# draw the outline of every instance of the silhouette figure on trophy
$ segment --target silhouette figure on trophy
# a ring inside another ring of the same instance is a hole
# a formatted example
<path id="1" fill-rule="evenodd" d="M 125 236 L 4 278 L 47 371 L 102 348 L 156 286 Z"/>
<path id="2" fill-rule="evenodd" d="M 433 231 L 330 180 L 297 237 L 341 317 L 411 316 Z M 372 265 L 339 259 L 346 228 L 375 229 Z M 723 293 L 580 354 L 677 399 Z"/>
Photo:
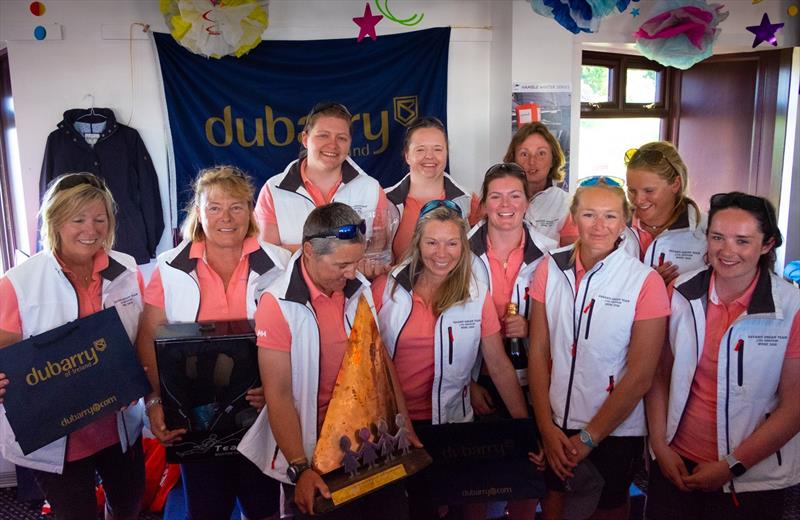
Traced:
<path id="1" fill-rule="evenodd" d="M 410 451 L 410 442 L 408 438 L 408 430 L 405 425 L 406 421 L 404 414 L 396 414 L 395 421 L 398 430 L 395 436 L 397 450 L 401 450 L 403 454 L 408 454 Z"/>
<path id="2" fill-rule="evenodd" d="M 361 444 L 358 452 L 361 458 L 362 465 L 372 468 L 376 466 L 376 462 L 378 457 L 377 446 L 375 443 L 370 440 L 371 434 L 369 428 L 364 427 L 359 430 L 358 436 L 361 441 Z"/>
<path id="3" fill-rule="evenodd" d="M 377 445 L 377 447 L 381 454 L 387 462 L 394 459 L 393 452 L 395 448 L 395 441 L 392 435 L 388 431 L 388 426 L 384 418 L 380 418 L 377 422 L 377 427 L 379 434 Z"/>
<path id="4" fill-rule="evenodd" d="M 351 478 L 358 474 L 358 469 L 360 465 L 358 459 L 358 454 L 351 449 L 351 442 L 348 436 L 344 435 L 340 437 L 340 446 L 343 453 L 342 462 L 345 471 Z"/>

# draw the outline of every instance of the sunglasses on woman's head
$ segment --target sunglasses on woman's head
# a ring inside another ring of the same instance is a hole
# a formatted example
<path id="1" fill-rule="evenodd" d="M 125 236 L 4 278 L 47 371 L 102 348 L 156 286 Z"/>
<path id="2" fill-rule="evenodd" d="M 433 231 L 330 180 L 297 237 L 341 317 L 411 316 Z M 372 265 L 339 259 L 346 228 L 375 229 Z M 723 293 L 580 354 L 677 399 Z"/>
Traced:
<path id="1" fill-rule="evenodd" d="M 61 191 L 73 188 L 83 184 L 87 184 L 99 189 L 106 190 L 106 185 L 103 179 L 91 174 L 81 174 L 68 174 L 62 177 L 57 183 L 55 191 Z"/>
<path id="2" fill-rule="evenodd" d="M 362 220 L 357 224 L 348 224 L 312 235 L 303 239 L 306 241 L 318 238 L 332 238 L 334 237 L 341 240 L 351 240 L 356 238 L 358 232 L 360 231 L 362 235 L 366 234 L 366 224 L 364 220 Z"/>
<path id="3" fill-rule="evenodd" d="M 346 115 L 348 119 L 352 119 L 352 116 L 349 110 L 344 105 L 340 103 L 330 102 L 322 102 L 315 105 L 308 114 L 307 119 L 311 119 L 315 115 L 326 111 L 330 109 L 334 108 L 339 111 Z"/>
<path id="4" fill-rule="evenodd" d="M 451 200 L 445 199 L 435 199 L 430 201 L 423 206 L 420 211 L 419 218 L 430 212 L 437 208 L 444 207 L 456 213 L 459 217 L 463 218 L 462 212 L 460 206 Z"/>
<path id="5" fill-rule="evenodd" d="M 734 207 L 746 210 L 755 213 L 759 213 L 763 212 L 771 229 L 776 229 L 776 224 L 774 220 L 774 214 L 767 199 L 762 197 L 741 193 L 720 193 L 713 195 L 710 199 L 710 207 L 713 209 L 722 209 Z"/>
<path id="6" fill-rule="evenodd" d="M 502 162 L 504 163 L 499 163 L 489 168 L 485 174 L 485 178 L 496 174 L 502 171 L 511 172 L 515 172 L 525 174 L 525 170 L 520 166 L 516 163 L 512 162 Z"/>
<path id="7" fill-rule="evenodd" d="M 677 173 L 678 169 L 663 152 L 654 149 L 644 150 L 636 148 L 631 148 L 626 151 L 624 157 L 624 163 L 627 167 L 632 162 L 642 160 L 647 164 L 651 166 L 657 166 L 663 160 L 667 162 Z"/>
<path id="8" fill-rule="evenodd" d="M 584 178 L 578 181 L 578 186 L 583 187 L 596 186 L 601 182 L 604 184 L 609 186 L 623 188 L 624 186 L 624 180 L 618 177 L 598 175 Z"/>

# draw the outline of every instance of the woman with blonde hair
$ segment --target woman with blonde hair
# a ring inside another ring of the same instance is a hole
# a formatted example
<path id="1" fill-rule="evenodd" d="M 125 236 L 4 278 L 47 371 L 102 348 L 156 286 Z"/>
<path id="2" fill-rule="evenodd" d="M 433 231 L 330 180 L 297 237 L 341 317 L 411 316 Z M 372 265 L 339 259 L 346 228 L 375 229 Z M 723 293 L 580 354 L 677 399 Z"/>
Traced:
<path id="1" fill-rule="evenodd" d="M 387 275 L 373 282 L 374 301 L 380 305 L 378 316 L 382 338 L 394 362 L 410 418 L 417 424 L 435 425 L 456 422 L 469 422 L 474 418 L 468 389 L 476 359 L 481 353 L 490 374 L 512 417 L 527 417 L 528 413 L 513 367 L 504 352 L 496 310 L 486 285 L 477 281 L 472 272 L 472 257 L 467 238 L 466 227 L 459 206 L 450 200 L 432 200 L 423 207 L 413 235 L 410 248 L 404 260 Z M 429 503 L 421 507 L 415 491 L 410 493 L 413 519 L 430 515 Z"/>
<path id="2" fill-rule="evenodd" d="M 515 162 L 523 168 L 528 183 L 529 203 L 525 219 L 534 229 L 564 245 L 574 242 L 577 236 L 577 231 L 569 211 L 571 197 L 568 192 L 558 186 L 564 177 L 565 156 L 559 142 L 542 122 L 533 122 L 521 126 L 511 139 L 503 161 L 507 163 Z"/>
<path id="3" fill-rule="evenodd" d="M 142 280 L 133 257 L 112 250 L 115 225 L 115 202 L 103 180 L 89 172 L 62 175 L 54 180 L 45 193 L 41 209 L 43 250 L 7 272 L 0 280 L 0 348 L 114 306 L 131 340 L 135 340 L 142 310 Z M 97 517 L 95 486 L 98 473 L 102 479 L 106 499 L 105 519 L 137 519 L 144 486 L 144 467 L 141 438 L 143 406 L 138 402 L 114 414 L 106 415 L 27 455 L 23 454 L 0 405 L 0 451 L 5 459 L 19 466 L 32 468 L 34 476 L 51 506 L 56 519 L 80 520 Z M 8 380 L 0 373 L 0 404 Z"/>
<path id="4" fill-rule="evenodd" d="M 285 268 L 289 256 L 287 250 L 257 241 L 259 230 L 253 215 L 254 188 L 250 179 L 238 168 L 231 166 L 215 166 L 200 171 L 193 186 L 194 195 L 187 208 L 187 215 L 182 228 L 184 241 L 175 248 L 159 255 L 157 267 L 144 295 L 145 305 L 137 346 L 141 362 L 146 368 L 152 391 L 147 397 L 146 407 L 153 433 L 166 446 L 178 441 L 186 430 L 168 430 L 165 425 L 153 339 L 159 324 L 170 323 L 253 319 L 260 295 Z M 181 464 L 181 471 L 189 520 L 228 518 L 237 498 L 244 517 L 252 520 L 269 517 L 278 511 L 279 483 L 266 476 L 253 464 L 240 455 L 221 460 Z M 254 408 L 262 409 L 265 401 L 262 387 L 249 389 L 246 399 Z"/>
<path id="5" fill-rule="evenodd" d="M 637 149 L 631 149 L 626 152 L 625 157 L 628 197 L 634 208 L 633 217 L 626 233 L 625 249 L 648 265 L 654 268 L 668 284 L 680 274 L 703 266 L 706 251 L 705 224 L 706 218 L 692 199 L 688 197 L 688 171 L 676 148 L 668 141 L 649 142 Z"/>
<path id="6" fill-rule="evenodd" d="M 580 471 L 598 471 L 604 482 L 597 506 L 598 518 L 628 518 L 628 491 L 635 468 L 643 453 L 646 426 L 642 398 L 651 385 L 664 335 L 669 306 L 665 285 L 657 273 L 620 248 L 620 239 L 630 212 L 621 180 L 608 177 L 591 177 L 582 180 L 573 198 L 571 212 L 579 232 L 579 238 L 573 245 L 553 251 L 537 268 L 530 291 L 533 302 L 533 313 L 530 325 L 529 381 L 535 414 L 548 464 L 544 474 L 548 490 L 543 503 L 545 518 L 564 518 L 564 508 L 569 506 L 566 492 L 579 465 L 587 465 Z"/>

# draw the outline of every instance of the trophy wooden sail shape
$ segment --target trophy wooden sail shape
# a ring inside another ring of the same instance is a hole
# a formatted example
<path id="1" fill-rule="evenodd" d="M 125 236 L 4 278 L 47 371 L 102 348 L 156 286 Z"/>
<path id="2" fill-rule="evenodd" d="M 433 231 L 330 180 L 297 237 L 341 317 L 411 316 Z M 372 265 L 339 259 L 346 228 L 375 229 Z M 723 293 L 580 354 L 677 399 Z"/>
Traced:
<path id="1" fill-rule="evenodd" d="M 388 365 L 388 357 L 368 302 L 365 297 L 361 296 L 349 338 L 349 344 L 345 353 L 314 453 L 312 464 L 322 474 L 328 473 L 342 466 L 341 436 L 347 435 L 354 447 L 359 444 L 357 433 L 361 428 L 368 427 L 375 434 L 375 425 L 379 419 L 392 420 L 398 411 Z"/>
<path id="2" fill-rule="evenodd" d="M 395 390 L 390 373 L 390 361 L 379 334 L 378 328 L 366 298 L 361 296 L 347 347 L 313 456 L 312 464 L 321 473 L 331 492 L 331 499 L 316 495 L 314 513 L 323 513 L 417 472 L 431 463 L 431 458 L 424 449 L 409 449 L 405 417 L 398 412 Z M 339 470 L 345 458 L 349 467 L 347 471 Z M 381 456 L 376 451 L 381 446 Z"/>

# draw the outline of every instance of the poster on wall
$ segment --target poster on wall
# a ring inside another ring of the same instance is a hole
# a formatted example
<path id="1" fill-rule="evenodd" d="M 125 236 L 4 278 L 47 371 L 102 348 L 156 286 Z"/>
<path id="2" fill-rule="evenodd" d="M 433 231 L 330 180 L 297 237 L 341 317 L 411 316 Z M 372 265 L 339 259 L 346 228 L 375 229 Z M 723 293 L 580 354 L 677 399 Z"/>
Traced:
<path id="1" fill-rule="evenodd" d="M 358 43 L 355 38 L 305 41 L 265 41 L 241 58 L 226 56 L 211 61 L 180 46 L 169 34 L 154 33 L 162 80 L 171 141 L 170 158 L 178 210 L 183 209 L 189 199 L 191 182 L 201 168 L 222 164 L 238 166 L 252 176 L 259 190 L 268 178 L 283 171 L 301 150 L 300 137 L 309 110 L 319 102 L 343 103 L 353 116 L 350 155 L 359 166 L 386 187 L 398 182 L 407 171 L 402 151 L 405 128 L 419 116 L 432 116 L 447 121 L 447 80 L 450 28 L 434 28 L 392 35 Z M 173 222 L 183 219 L 173 206 Z"/>
<path id="2" fill-rule="evenodd" d="M 528 122 L 541 121 L 558 140 L 566 156 L 565 175 L 562 188 L 569 191 L 570 173 L 570 136 L 571 114 L 571 86 L 567 84 L 544 83 L 540 84 L 530 83 L 514 83 L 512 87 L 512 133 L 516 132 L 519 127 Z"/>

